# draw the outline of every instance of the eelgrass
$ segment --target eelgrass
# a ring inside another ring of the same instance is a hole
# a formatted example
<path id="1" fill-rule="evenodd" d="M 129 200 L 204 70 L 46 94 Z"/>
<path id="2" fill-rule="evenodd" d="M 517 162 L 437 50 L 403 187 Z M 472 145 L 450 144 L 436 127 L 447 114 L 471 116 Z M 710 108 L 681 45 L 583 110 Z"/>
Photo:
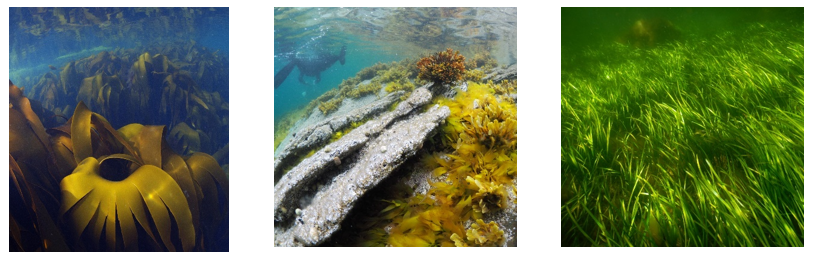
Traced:
<path id="1" fill-rule="evenodd" d="M 804 142 L 803 24 L 768 24 L 751 25 L 738 32 L 726 32 L 710 37 L 687 36 L 684 40 L 650 49 L 640 49 L 613 43 L 586 52 L 580 57 L 564 57 L 561 84 L 561 218 L 562 246 L 804 246 L 804 183 L 803 160 Z"/>

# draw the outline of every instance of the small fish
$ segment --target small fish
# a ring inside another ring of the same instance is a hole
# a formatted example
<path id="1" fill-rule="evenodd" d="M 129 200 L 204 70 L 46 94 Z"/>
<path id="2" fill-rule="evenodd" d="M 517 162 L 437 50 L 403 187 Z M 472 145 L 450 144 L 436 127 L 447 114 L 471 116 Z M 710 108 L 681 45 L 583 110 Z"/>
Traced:
<path id="1" fill-rule="evenodd" d="M 52 70 L 57 70 L 57 68 L 52 65 L 48 65 L 48 67 Z"/>

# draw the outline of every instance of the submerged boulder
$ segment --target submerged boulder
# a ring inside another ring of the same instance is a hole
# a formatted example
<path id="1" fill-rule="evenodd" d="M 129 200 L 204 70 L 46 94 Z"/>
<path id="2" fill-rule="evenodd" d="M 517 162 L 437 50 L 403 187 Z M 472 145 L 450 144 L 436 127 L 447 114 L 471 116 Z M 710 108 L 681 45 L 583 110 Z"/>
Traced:
<path id="1" fill-rule="evenodd" d="M 382 114 L 360 126 L 338 140 L 322 148 L 313 155 L 304 160 L 283 176 L 275 185 L 274 211 L 275 217 L 275 246 L 309 246 L 318 245 L 339 229 L 340 224 L 359 198 L 385 178 L 406 160 L 414 155 L 428 136 L 443 123 L 450 112 L 448 108 L 443 106 L 435 106 L 422 113 L 417 109 L 430 101 L 431 93 L 423 87 L 415 89 L 408 99 L 400 103 L 395 110 Z"/>

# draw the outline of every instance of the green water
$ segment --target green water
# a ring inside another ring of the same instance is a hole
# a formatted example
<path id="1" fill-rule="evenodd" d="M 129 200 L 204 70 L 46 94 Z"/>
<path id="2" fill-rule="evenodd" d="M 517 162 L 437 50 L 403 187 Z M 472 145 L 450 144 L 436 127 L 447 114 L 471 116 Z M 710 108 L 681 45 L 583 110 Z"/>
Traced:
<path id="1" fill-rule="evenodd" d="M 737 30 L 755 22 L 762 22 L 779 21 L 803 24 L 804 18 L 804 8 L 799 8 L 561 8 L 561 46 L 564 56 L 580 52 L 588 48 L 594 48 L 607 41 L 611 41 L 617 36 L 626 32 L 639 19 L 659 18 L 669 20 L 686 35 L 710 36 L 724 31 Z"/>
<path id="2" fill-rule="evenodd" d="M 804 104 L 803 35 L 803 8 L 563 8 L 562 13 L 561 110 L 561 246 L 803 246 L 803 108 Z"/>

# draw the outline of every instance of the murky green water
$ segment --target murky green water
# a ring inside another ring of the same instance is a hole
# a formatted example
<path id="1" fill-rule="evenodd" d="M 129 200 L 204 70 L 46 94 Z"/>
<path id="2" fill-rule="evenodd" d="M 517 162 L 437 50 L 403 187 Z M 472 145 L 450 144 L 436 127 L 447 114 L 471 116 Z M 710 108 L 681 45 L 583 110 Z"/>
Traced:
<path id="1" fill-rule="evenodd" d="M 804 54 L 803 8 L 562 8 L 561 106 L 561 246 L 803 246 L 803 160 Z"/>

